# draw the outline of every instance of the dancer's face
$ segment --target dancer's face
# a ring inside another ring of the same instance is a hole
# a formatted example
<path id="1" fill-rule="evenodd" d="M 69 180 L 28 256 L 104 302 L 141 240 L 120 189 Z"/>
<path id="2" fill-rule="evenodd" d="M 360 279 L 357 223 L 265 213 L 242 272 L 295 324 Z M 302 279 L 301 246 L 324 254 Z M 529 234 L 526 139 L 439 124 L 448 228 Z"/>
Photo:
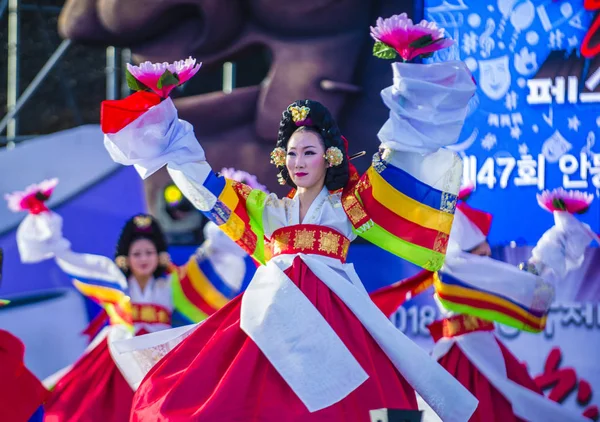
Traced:
<path id="1" fill-rule="evenodd" d="M 159 262 L 157 250 L 154 244 L 149 239 L 138 239 L 131 244 L 128 256 L 128 265 L 134 277 L 139 278 L 146 278 L 152 276 L 156 270 Z"/>
<path id="2" fill-rule="evenodd" d="M 327 167 L 327 163 L 324 157 L 325 152 L 323 142 L 320 136 L 313 131 L 300 129 L 294 132 L 290 138 L 288 144 L 286 160 L 286 166 L 290 176 L 295 185 L 299 188 L 309 189 L 315 187 L 323 188 Z"/>
<path id="3" fill-rule="evenodd" d="M 491 248 L 488 242 L 484 241 L 469 252 L 475 255 L 491 257 Z"/>

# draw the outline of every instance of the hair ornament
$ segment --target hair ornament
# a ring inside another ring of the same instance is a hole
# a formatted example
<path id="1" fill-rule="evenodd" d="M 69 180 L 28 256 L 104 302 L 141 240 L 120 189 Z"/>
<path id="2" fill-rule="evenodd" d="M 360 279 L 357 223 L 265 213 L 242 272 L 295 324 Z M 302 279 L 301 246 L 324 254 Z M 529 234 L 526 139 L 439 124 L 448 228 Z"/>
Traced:
<path id="1" fill-rule="evenodd" d="M 128 267 L 127 258 L 125 255 L 120 255 L 115 258 L 115 262 L 116 264 L 121 270 L 126 271 L 127 271 Z"/>
<path id="2" fill-rule="evenodd" d="M 339 166 L 343 161 L 344 157 L 344 155 L 341 150 L 337 147 L 329 147 L 326 151 L 324 155 L 325 160 L 329 163 L 329 167 Z"/>
<path id="3" fill-rule="evenodd" d="M 135 226 L 139 229 L 146 229 L 150 227 L 152 223 L 152 219 L 150 216 L 144 215 L 135 216 L 133 221 Z"/>
<path id="4" fill-rule="evenodd" d="M 160 252 L 159 255 L 159 265 L 163 266 L 164 267 L 168 267 L 171 263 L 171 258 L 169 253 L 167 252 Z"/>
<path id="5" fill-rule="evenodd" d="M 310 126 L 312 123 L 311 119 L 308 117 L 310 112 L 310 108 L 306 106 L 291 106 L 287 109 L 291 114 L 292 119 L 296 126 Z"/>
<path id="6" fill-rule="evenodd" d="M 282 173 L 281 172 L 277 174 L 277 179 L 279 184 L 281 185 L 285 185 L 287 183 Z"/>
<path id="7" fill-rule="evenodd" d="M 281 147 L 277 147 L 271 152 L 270 156 L 271 160 L 270 162 L 278 167 L 281 167 L 285 165 L 286 153 L 285 149 Z"/>

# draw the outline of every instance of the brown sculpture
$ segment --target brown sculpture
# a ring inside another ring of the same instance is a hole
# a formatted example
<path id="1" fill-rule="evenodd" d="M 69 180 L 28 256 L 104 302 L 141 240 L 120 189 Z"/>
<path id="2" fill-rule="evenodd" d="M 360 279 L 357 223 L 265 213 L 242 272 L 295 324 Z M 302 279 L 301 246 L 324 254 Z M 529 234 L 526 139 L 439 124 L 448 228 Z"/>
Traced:
<path id="1" fill-rule="evenodd" d="M 263 46 L 271 52 L 272 60 L 268 75 L 260 85 L 236 89 L 230 94 L 218 92 L 176 99 L 181 118 L 191 121 L 212 166 L 217 170 L 224 166 L 233 166 L 253 173 L 272 190 L 282 192 L 276 181 L 275 167 L 268 164 L 270 151 L 274 148 L 281 112 L 295 99 L 310 98 L 325 104 L 337 118 L 343 132 L 350 141 L 351 153 L 365 150 L 371 154 L 378 144 L 376 134 L 388 115 L 379 97 L 380 90 L 392 83 L 390 63 L 374 58 L 371 53 L 373 42 L 369 35 L 369 26 L 374 24 L 377 17 L 406 12 L 412 14 L 413 2 L 386 0 L 304 0 L 298 1 L 264 0 L 67 0 L 59 19 L 59 30 L 62 36 L 84 43 L 123 46 L 131 48 L 135 61 L 173 61 L 192 56 L 204 63 L 198 79 L 207 68 L 221 65 L 226 61 L 235 61 L 236 55 L 254 46 Z M 147 181 L 147 196 L 152 207 L 155 189 L 164 186 L 168 178 L 166 171 L 161 171 Z M 370 160 L 362 157 L 355 163 L 360 170 L 366 169 Z"/>

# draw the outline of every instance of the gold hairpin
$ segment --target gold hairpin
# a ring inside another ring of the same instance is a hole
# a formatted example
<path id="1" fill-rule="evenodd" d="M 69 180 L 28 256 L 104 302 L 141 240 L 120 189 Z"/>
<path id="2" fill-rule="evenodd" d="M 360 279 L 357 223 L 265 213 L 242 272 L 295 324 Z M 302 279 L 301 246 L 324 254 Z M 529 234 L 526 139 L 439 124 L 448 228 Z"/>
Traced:
<path id="1" fill-rule="evenodd" d="M 292 119 L 295 123 L 306 120 L 310 112 L 310 108 L 305 106 L 293 106 L 288 108 L 288 110 L 291 114 L 292 115 Z"/>
<path id="2" fill-rule="evenodd" d="M 133 221 L 135 226 L 138 228 L 142 229 L 146 228 L 150 226 L 152 222 L 152 218 L 148 216 L 136 216 Z"/>

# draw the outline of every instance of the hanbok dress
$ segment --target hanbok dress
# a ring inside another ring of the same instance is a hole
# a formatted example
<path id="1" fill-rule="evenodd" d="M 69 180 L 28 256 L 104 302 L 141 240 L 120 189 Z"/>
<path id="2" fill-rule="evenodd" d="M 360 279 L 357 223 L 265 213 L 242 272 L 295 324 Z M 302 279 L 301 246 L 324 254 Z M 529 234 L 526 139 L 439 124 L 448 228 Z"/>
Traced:
<path id="1" fill-rule="evenodd" d="M 261 264 L 246 291 L 195 328 L 150 370 L 135 393 L 131 421 L 369 421 L 369 410 L 381 408 L 416 409 L 415 389 L 446 421 L 467 421 L 476 407 L 476 401 L 466 389 L 415 344 L 403 335 L 374 305 L 351 264 L 345 262 L 350 242 L 359 236 L 388 251 L 434 271 L 441 267 L 452 223 L 462 168 L 459 156 L 441 147 L 456 142 L 476 86 L 463 62 L 448 62 L 429 65 L 394 63 L 394 85 L 381 92 L 391 116 L 379 133 L 381 147 L 366 175 L 351 180 L 345 189 L 333 193 L 323 188 L 302 220 L 299 216 L 299 198 L 279 198 L 223 178 L 212 171 L 189 123 L 179 119 L 170 98 L 148 108 L 134 120 L 105 125 L 119 129 L 105 135 L 105 145 L 115 161 L 134 166 L 144 178 L 166 165 L 173 180 L 191 202 Z M 103 118 L 118 120 L 122 109 L 135 100 L 131 98 L 103 110 Z"/>

